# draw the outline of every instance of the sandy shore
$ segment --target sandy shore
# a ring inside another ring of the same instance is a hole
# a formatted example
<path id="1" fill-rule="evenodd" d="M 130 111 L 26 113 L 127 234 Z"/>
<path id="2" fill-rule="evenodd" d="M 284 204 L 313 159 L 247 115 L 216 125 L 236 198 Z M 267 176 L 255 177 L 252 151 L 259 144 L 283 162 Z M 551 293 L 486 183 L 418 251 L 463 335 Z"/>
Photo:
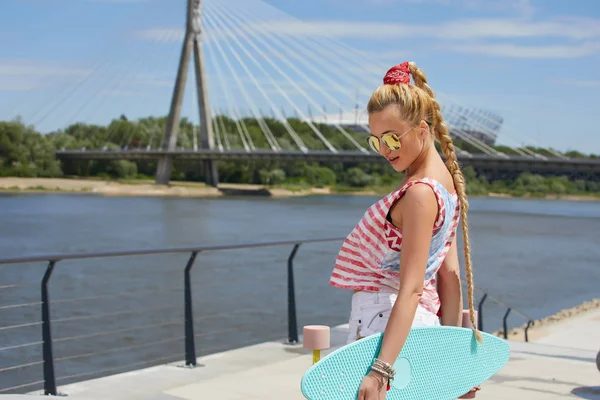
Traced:
<path id="1" fill-rule="evenodd" d="M 330 190 L 326 188 L 322 189 L 314 188 L 303 190 L 289 190 L 281 188 L 268 188 L 262 185 L 238 184 L 220 184 L 218 188 L 207 186 L 203 183 L 174 181 L 169 185 L 156 185 L 153 181 L 131 180 L 119 181 L 95 179 L 30 178 L 3 177 L 0 180 L 0 191 L 5 192 L 32 193 L 38 192 L 53 193 L 83 193 L 110 196 L 166 196 L 189 197 L 214 197 L 230 195 L 249 195 L 281 197 L 331 194 Z"/>
<path id="2" fill-rule="evenodd" d="M 584 201 L 590 201 L 596 200 L 596 201 L 600 200 L 600 197 L 591 195 L 558 195 L 551 194 L 541 197 L 536 197 L 528 195 L 523 196 L 523 198 L 541 198 L 551 200 L 563 200 Z M 503 193 L 496 193 L 490 192 L 486 197 L 504 197 L 509 198 L 514 196 Z"/>
<path id="3" fill-rule="evenodd" d="M 529 340 L 534 341 L 544 336 L 550 330 L 548 329 L 560 324 L 569 323 L 567 322 L 571 318 L 600 308 L 600 298 L 596 298 L 580 305 L 567 309 L 565 309 L 555 314 L 536 321 L 531 325 L 528 332 Z M 524 338 L 524 333 L 527 323 L 522 325 L 522 326 L 508 330 L 508 339 L 512 340 Z M 503 330 L 501 329 L 492 333 L 497 336 L 503 337 Z"/>
<path id="4" fill-rule="evenodd" d="M 168 185 L 157 185 L 151 180 L 122 180 L 124 181 L 96 179 L 36 178 L 0 177 L 0 192 L 22 192 L 26 193 L 43 192 L 74 193 L 84 193 L 108 196 L 165 196 L 188 197 L 213 197 L 239 195 L 253 196 L 284 197 L 315 195 L 327 195 L 331 194 L 361 196 L 375 196 L 384 194 L 373 190 L 351 191 L 337 192 L 328 187 L 324 188 L 312 188 L 300 189 L 273 187 L 269 187 L 262 185 L 221 183 L 217 189 L 200 182 L 173 181 Z M 600 200 L 600 197 L 568 195 L 561 196 L 547 195 L 546 199 L 585 200 Z M 488 197 L 511 197 L 510 195 L 499 193 L 489 193 Z"/>

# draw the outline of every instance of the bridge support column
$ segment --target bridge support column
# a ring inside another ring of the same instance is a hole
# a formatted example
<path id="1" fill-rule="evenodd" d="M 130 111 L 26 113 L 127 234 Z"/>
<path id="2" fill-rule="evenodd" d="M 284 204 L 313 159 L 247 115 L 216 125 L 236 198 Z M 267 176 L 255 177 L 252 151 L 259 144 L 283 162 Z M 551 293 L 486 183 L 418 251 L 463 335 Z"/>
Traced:
<path id="1" fill-rule="evenodd" d="M 201 143 L 201 149 L 214 149 L 214 136 L 212 126 L 212 118 L 209 105 L 207 86 L 205 76 L 203 52 L 201 37 L 201 0 L 188 0 L 186 31 L 180 61 L 169 114 L 161 148 L 164 152 L 170 152 L 176 149 L 185 85 L 192 51 L 193 51 L 199 112 Z M 168 184 L 171 177 L 173 159 L 171 155 L 166 154 L 159 159 L 156 174 L 156 184 Z M 206 160 L 203 165 L 206 185 L 218 186 L 218 173 L 215 160 Z"/>
<path id="2" fill-rule="evenodd" d="M 156 184 L 165 185 L 169 184 L 171 176 L 172 168 L 172 158 L 169 156 L 162 156 L 158 161 L 155 182 Z"/>
<path id="3" fill-rule="evenodd" d="M 205 184 L 209 186 L 217 187 L 219 182 L 218 172 L 215 160 L 204 160 L 204 172 Z"/>

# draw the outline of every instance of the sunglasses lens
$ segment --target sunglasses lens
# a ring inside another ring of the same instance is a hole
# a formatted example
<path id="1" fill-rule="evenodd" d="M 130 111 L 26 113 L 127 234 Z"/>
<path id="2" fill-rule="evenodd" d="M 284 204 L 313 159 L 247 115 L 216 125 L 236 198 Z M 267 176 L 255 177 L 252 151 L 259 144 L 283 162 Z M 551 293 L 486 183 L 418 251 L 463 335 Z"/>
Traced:
<path id="1" fill-rule="evenodd" d="M 394 150 L 398 150 L 402 147 L 401 146 L 399 139 L 396 135 L 388 133 L 382 136 L 382 140 L 389 149 Z"/>
<path id="2" fill-rule="evenodd" d="M 376 152 L 379 152 L 379 142 L 378 138 L 374 137 L 375 136 L 370 136 L 367 140 L 372 150 Z"/>

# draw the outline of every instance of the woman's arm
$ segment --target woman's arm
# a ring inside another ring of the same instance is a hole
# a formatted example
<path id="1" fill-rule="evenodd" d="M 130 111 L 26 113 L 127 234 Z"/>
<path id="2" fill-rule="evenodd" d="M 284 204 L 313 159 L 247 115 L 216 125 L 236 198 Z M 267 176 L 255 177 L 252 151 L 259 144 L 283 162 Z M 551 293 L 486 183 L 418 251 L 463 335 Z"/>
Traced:
<path id="1" fill-rule="evenodd" d="M 438 272 L 438 284 L 437 288 L 441 303 L 441 321 L 442 325 L 453 326 L 462 326 L 462 316 L 463 304 L 461 282 L 457 246 L 457 240 L 454 240 L 443 263 Z"/>
<path id="2" fill-rule="evenodd" d="M 432 231 L 438 212 L 438 205 L 435 196 L 430 187 L 426 185 L 415 185 L 409 189 L 399 202 L 392 207 L 391 214 L 392 222 L 401 221 L 402 231 L 402 252 L 400 268 L 400 286 L 398 296 L 393 307 L 385 331 L 378 359 L 391 365 L 395 362 L 409 334 L 422 293 L 430 245 Z"/>

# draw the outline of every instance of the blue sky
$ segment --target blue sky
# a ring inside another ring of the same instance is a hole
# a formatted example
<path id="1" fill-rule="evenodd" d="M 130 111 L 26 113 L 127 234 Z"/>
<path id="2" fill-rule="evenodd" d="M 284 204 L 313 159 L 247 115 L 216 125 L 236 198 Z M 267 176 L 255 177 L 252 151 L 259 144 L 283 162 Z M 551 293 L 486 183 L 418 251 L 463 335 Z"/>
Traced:
<path id="1" fill-rule="evenodd" d="M 378 85 L 389 66 L 411 59 L 424 69 L 442 104 L 489 110 L 505 117 L 498 142 L 510 145 L 522 143 L 550 146 L 560 150 L 572 149 L 600 154 L 600 128 L 594 117 L 600 111 L 600 2 L 591 0 L 339 0 L 204 0 L 205 58 L 213 112 L 303 115 L 338 114 L 340 108 L 351 113 L 357 101 L 363 109 L 369 93 Z M 123 113 L 131 118 L 167 114 L 180 51 L 185 7 L 184 0 L 1 0 L 0 23 L 0 120 L 19 115 L 45 132 L 76 122 L 104 123 Z M 197 122 L 193 69 L 189 70 L 183 114 Z"/>

